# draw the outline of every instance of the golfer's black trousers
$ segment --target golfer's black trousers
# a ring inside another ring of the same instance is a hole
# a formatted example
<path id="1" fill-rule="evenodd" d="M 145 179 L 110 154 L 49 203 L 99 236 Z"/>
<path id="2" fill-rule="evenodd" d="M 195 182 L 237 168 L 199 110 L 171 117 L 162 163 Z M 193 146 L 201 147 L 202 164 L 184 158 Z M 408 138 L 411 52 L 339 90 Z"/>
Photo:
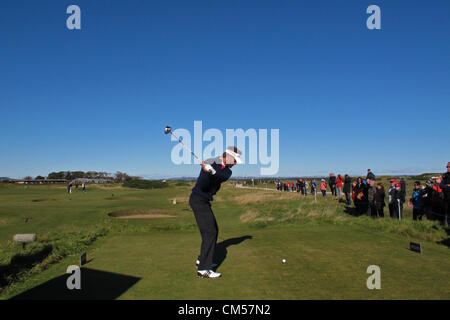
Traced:
<path id="1" fill-rule="evenodd" d="M 211 209 L 211 204 L 209 200 L 195 194 L 191 194 L 189 202 L 192 209 L 200 231 L 202 239 L 201 248 L 199 259 L 200 263 L 197 270 L 211 270 L 211 266 L 213 261 L 214 252 L 217 240 L 218 230 L 217 222 Z"/>

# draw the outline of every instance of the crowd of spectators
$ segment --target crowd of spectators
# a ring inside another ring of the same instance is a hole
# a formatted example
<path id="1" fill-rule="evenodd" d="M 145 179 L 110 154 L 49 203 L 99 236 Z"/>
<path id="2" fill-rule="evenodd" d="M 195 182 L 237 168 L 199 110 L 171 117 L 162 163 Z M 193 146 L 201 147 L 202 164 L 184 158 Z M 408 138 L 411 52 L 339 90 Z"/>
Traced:
<path id="1" fill-rule="evenodd" d="M 420 181 L 414 181 L 414 188 L 410 198 L 407 202 L 406 182 L 404 178 L 399 179 L 395 178 L 390 179 L 390 185 L 388 190 L 385 189 L 382 183 L 377 183 L 375 174 L 368 168 L 366 177 L 358 177 L 354 182 L 349 175 L 345 174 L 344 177 L 339 173 L 336 177 L 333 173 L 329 173 L 328 184 L 332 196 L 339 198 L 345 195 L 345 203 L 349 206 L 353 205 L 358 215 L 366 215 L 374 218 L 379 217 L 385 217 L 384 211 L 387 204 L 390 218 L 403 219 L 403 214 L 404 206 L 407 205 L 413 208 L 413 220 L 421 220 L 424 215 L 429 219 L 436 219 L 446 222 L 449 216 L 450 198 L 450 161 L 447 165 L 447 171 L 444 175 L 429 178 L 423 186 Z M 295 192 L 301 192 L 302 195 L 307 196 L 309 190 L 314 196 L 319 188 L 324 198 L 327 194 L 327 181 L 322 178 L 318 186 L 316 179 L 305 179 L 301 178 L 294 182 L 284 182 L 280 181 L 276 182 L 276 187 L 278 191 Z"/>

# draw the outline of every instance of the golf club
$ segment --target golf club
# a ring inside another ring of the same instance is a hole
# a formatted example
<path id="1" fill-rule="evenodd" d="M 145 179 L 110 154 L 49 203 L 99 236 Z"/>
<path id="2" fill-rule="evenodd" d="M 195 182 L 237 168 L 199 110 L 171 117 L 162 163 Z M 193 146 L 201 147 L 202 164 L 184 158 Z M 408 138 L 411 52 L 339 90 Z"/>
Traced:
<path id="1" fill-rule="evenodd" d="M 177 140 L 181 143 L 183 147 L 187 150 L 200 162 L 201 162 L 200 160 L 194 152 L 181 141 L 178 137 L 173 134 L 172 129 L 170 126 L 166 126 L 164 130 L 165 135 L 166 134 L 170 134 L 169 133 Z"/>
<path id="2" fill-rule="evenodd" d="M 166 126 L 164 130 L 165 135 L 166 134 L 170 134 L 169 133 L 177 140 L 181 143 L 183 147 L 191 153 L 196 159 L 199 163 L 203 163 L 202 162 L 193 151 L 182 142 L 178 137 L 173 134 L 172 129 L 170 126 Z M 206 170 L 208 170 L 208 172 L 214 175 L 217 172 L 210 166 L 212 165 L 207 164 L 206 166 Z"/>

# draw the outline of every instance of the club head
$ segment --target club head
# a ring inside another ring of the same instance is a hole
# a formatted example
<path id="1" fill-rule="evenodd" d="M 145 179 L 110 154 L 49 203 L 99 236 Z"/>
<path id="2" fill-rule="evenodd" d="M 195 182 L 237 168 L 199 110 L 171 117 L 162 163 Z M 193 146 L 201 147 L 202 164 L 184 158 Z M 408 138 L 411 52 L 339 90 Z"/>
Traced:
<path id="1" fill-rule="evenodd" d="M 164 130 L 164 133 L 167 134 L 171 133 L 172 129 L 170 126 L 166 126 Z"/>

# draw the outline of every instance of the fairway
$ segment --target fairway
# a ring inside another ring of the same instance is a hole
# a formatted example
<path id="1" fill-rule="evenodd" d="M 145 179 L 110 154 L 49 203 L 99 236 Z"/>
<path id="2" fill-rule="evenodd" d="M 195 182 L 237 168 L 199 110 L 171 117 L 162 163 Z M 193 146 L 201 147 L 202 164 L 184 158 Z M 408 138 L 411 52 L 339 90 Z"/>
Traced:
<path id="1" fill-rule="evenodd" d="M 124 188 L 117 184 L 90 186 L 86 195 L 78 190 L 69 196 L 64 188 L 52 186 L 31 186 L 26 189 L 22 186 L 2 185 L 0 191 L 0 245 L 1 250 L 0 270 L 12 272 L 7 268 L 13 255 L 41 252 L 44 245 L 51 246 L 49 252 L 16 275 L 16 282 L 2 288 L 0 297 L 6 300 L 65 275 L 68 265 L 78 264 L 79 253 L 87 252 L 88 262 L 81 270 L 95 270 L 139 279 L 116 294 L 118 299 L 450 299 L 450 250 L 448 246 L 436 243 L 448 237 L 443 229 L 430 222 L 414 223 L 408 218 L 402 221 L 373 221 L 364 217 L 353 217 L 346 213 L 344 205 L 331 197 L 314 202 L 313 197 L 302 198 L 296 193 L 278 193 L 274 191 L 238 189 L 228 182 L 212 204 L 220 228 L 216 257 L 223 277 L 219 279 L 197 279 L 195 264 L 201 239 L 192 213 L 187 202 L 192 184 L 179 185 L 170 181 L 170 188 L 143 190 Z M 371 264 L 381 268 L 381 290 L 369 290 L 365 284 L 369 275 L 366 271 Z M 15 233 L 36 233 L 39 241 L 30 245 L 24 250 L 10 240 Z M 167 215 L 171 217 L 144 219 L 124 219 L 124 215 Z M 420 255 L 409 250 L 409 241 L 421 242 L 424 252 Z M 56 292 L 68 289 L 53 287 Z M 101 299 L 102 288 L 95 288 L 100 294 Z M 31 218 L 26 224 L 23 217 Z"/>

